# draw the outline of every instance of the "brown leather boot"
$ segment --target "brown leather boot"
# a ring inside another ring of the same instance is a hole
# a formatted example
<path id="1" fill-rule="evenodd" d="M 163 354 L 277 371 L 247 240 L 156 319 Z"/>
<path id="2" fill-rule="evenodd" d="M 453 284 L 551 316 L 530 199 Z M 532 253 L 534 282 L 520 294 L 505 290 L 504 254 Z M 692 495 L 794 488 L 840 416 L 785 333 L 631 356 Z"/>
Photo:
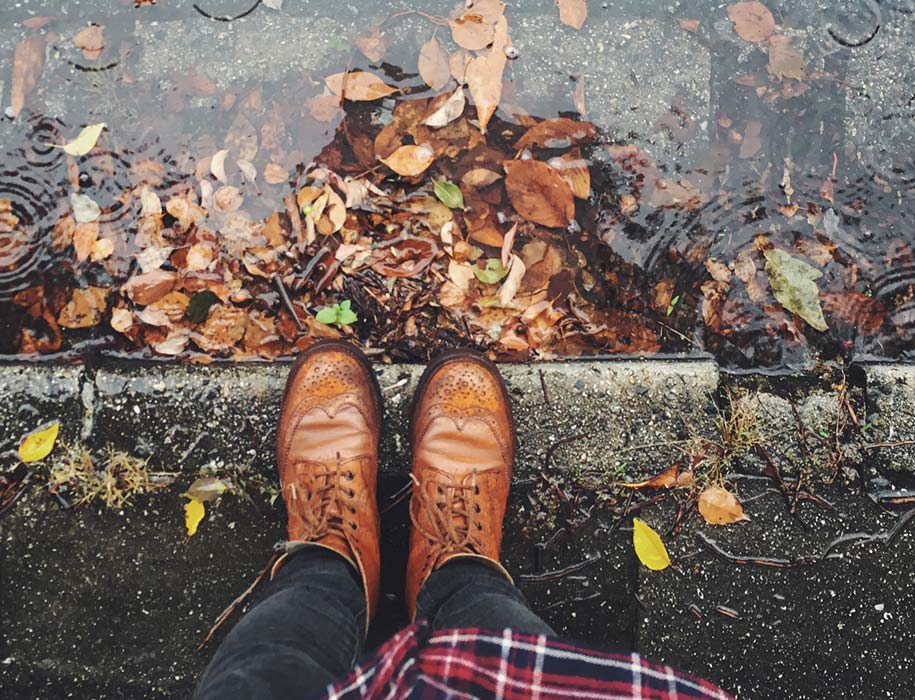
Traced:
<path id="1" fill-rule="evenodd" d="M 406 579 L 406 602 L 411 618 L 415 618 L 418 593 L 430 574 L 447 562 L 458 558 L 478 560 L 512 580 L 499 561 L 502 530 L 514 456 L 515 437 L 509 397 L 496 367 L 476 352 L 460 351 L 444 355 L 427 368 L 419 385 L 414 405 L 411 431 L 414 485 L 410 509 L 413 526 Z"/>
<path id="2" fill-rule="evenodd" d="M 282 491 L 288 513 L 288 535 L 291 543 L 325 548 L 340 554 L 352 564 L 361 576 L 367 600 L 367 626 L 377 608 L 380 581 L 379 516 L 376 500 L 379 438 L 382 406 L 377 380 L 367 359 L 359 350 L 341 341 L 320 341 L 299 355 L 290 372 L 280 414 L 277 438 L 277 460 Z"/>

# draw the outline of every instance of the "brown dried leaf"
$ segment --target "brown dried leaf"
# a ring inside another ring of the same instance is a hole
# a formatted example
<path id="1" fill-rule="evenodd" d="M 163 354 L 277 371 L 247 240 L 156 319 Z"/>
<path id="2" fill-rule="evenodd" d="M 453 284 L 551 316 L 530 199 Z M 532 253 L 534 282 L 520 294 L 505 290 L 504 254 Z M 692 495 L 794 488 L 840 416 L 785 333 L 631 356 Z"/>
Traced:
<path id="1" fill-rule="evenodd" d="M 327 123 L 331 121 L 343 113 L 340 103 L 340 98 L 336 95 L 320 95 L 307 100 L 307 104 L 310 114 L 318 121 Z"/>
<path id="2" fill-rule="evenodd" d="M 61 311 L 58 321 L 61 326 L 72 329 L 92 327 L 99 323 L 107 307 L 106 298 L 110 290 L 106 288 L 96 287 L 74 290 L 72 298 Z"/>
<path id="3" fill-rule="evenodd" d="M 581 29 L 587 17 L 587 0 L 556 0 L 559 7 L 560 19 L 563 23 L 577 30 Z"/>
<path id="4" fill-rule="evenodd" d="M 387 44 L 385 39 L 381 32 L 380 27 L 376 25 L 358 34 L 354 41 L 357 47 L 370 61 L 375 62 L 381 61 L 384 57 L 387 49 Z"/>
<path id="5" fill-rule="evenodd" d="M 586 160 L 582 158 L 579 149 L 548 160 L 548 165 L 561 174 L 563 178 L 569 185 L 575 197 L 586 200 L 590 197 L 591 191 L 590 171 Z"/>
<path id="6" fill-rule="evenodd" d="M 505 187 L 509 198 L 516 211 L 527 220 L 548 227 L 556 228 L 569 226 L 575 214 L 574 196 L 571 189 L 559 173 L 543 162 L 531 160 L 504 161 L 506 173 Z"/>
<path id="7" fill-rule="evenodd" d="M 158 270 L 134 276 L 123 285 L 122 289 L 135 304 L 142 306 L 154 303 L 172 291 L 178 280 L 178 275 L 174 272 Z"/>
<path id="8" fill-rule="evenodd" d="M 421 46 L 418 65 L 420 76 L 434 91 L 442 88 L 449 82 L 451 75 L 448 56 L 437 40 L 434 35 Z"/>
<path id="9" fill-rule="evenodd" d="M 463 114 L 466 102 L 463 86 L 459 86 L 455 92 L 448 96 L 442 95 L 438 97 L 430 103 L 431 114 L 422 120 L 422 124 L 436 129 L 443 128 L 458 118 Z"/>
<path id="10" fill-rule="evenodd" d="M 548 148 L 552 149 L 565 148 L 595 140 L 598 134 L 596 126 L 591 123 L 565 118 L 556 118 L 542 121 L 527 131 L 518 141 L 515 145 L 515 149 L 520 150 L 528 148 Z"/>
<path id="11" fill-rule="evenodd" d="M 497 26 L 492 48 L 487 52 L 472 59 L 466 67 L 465 78 L 476 108 L 481 133 L 485 133 L 487 125 L 498 107 L 502 97 L 503 75 L 507 59 L 503 49 L 509 44 L 507 22 L 503 16 Z"/>
<path id="12" fill-rule="evenodd" d="M 501 174 L 485 168 L 473 168 L 465 173 L 461 180 L 462 185 L 475 188 L 483 188 L 493 184 L 502 178 Z"/>
<path id="13" fill-rule="evenodd" d="M 397 89 L 388 85 L 376 75 L 363 71 L 354 71 L 349 73 L 338 73 L 325 78 L 325 83 L 334 95 L 353 101 L 371 101 L 383 98 L 398 91 Z"/>
<path id="14" fill-rule="evenodd" d="M 806 64 L 804 59 L 792 45 L 791 37 L 780 35 L 774 35 L 769 38 L 769 57 L 768 70 L 771 75 L 778 79 L 791 78 L 801 81 L 806 77 L 804 69 Z"/>
<path id="15" fill-rule="evenodd" d="M 206 322 L 193 337 L 194 342 L 203 350 L 207 352 L 215 352 L 228 350 L 243 338 L 249 321 L 247 313 L 242 309 L 229 305 L 218 305 L 211 308 Z"/>
<path id="16" fill-rule="evenodd" d="M 73 39 L 73 44 L 82 50 L 84 57 L 88 60 L 94 60 L 98 59 L 104 48 L 103 27 L 96 24 L 92 24 L 78 32 Z"/>
<path id="17" fill-rule="evenodd" d="M 77 224 L 73 234 L 73 242 L 78 262 L 83 262 L 88 258 L 99 236 L 99 224 L 96 220 L 95 222 Z"/>
<path id="18" fill-rule="evenodd" d="M 44 63 L 45 43 L 43 36 L 34 35 L 25 38 L 17 44 L 14 52 L 10 104 L 6 114 L 12 118 L 16 118 L 24 107 L 25 99 L 35 86 L 42 72 Z"/>
<path id="19" fill-rule="evenodd" d="M 762 147 L 761 133 L 762 125 L 760 121 L 747 121 L 744 137 L 743 137 L 739 154 L 740 159 L 749 159 L 756 155 Z"/>
<path id="20" fill-rule="evenodd" d="M 472 10 L 458 17 L 449 20 L 453 41 L 463 48 L 472 51 L 478 51 L 484 49 L 493 42 L 494 34 L 494 23 L 488 22 L 484 16 Z"/>
<path id="21" fill-rule="evenodd" d="M 700 26 L 700 20 L 692 20 L 680 18 L 676 18 L 676 21 L 681 28 L 691 33 L 697 33 Z"/>
<path id="22" fill-rule="evenodd" d="M 775 28 L 775 20 L 770 10 L 760 2 L 755 1 L 741 2 L 728 6 L 728 16 L 734 24 L 736 33 L 745 41 L 756 43 L 764 41 L 771 36 Z"/>
<path id="23" fill-rule="evenodd" d="M 224 186 L 215 192 L 214 197 L 214 207 L 219 211 L 226 212 L 239 210 L 243 203 L 244 199 L 239 189 L 232 186 Z"/>
<path id="24" fill-rule="evenodd" d="M 434 149 L 426 144 L 420 145 L 407 145 L 399 147 L 388 158 L 380 158 L 381 162 L 398 174 L 405 177 L 414 177 L 424 172 L 434 162 L 436 157 Z"/>
<path id="25" fill-rule="evenodd" d="M 289 172 L 281 166 L 275 163 L 268 163 L 264 170 L 264 178 L 267 183 L 273 185 L 284 183 L 289 177 Z"/>
<path id="26" fill-rule="evenodd" d="M 721 487 L 709 487 L 699 496 L 698 508 L 705 521 L 713 525 L 723 525 L 751 519 L 744 514 L 742 506 L 734 495 Z"/>
<path id="27" fill-rule="evenodd" d="M 451 76 L 461 84 L 466 83 L 466 70 L 468 65 L 472 58 L 470 53 L 463 49 L 460 49 L 449 57 L 449 69 Z"/>

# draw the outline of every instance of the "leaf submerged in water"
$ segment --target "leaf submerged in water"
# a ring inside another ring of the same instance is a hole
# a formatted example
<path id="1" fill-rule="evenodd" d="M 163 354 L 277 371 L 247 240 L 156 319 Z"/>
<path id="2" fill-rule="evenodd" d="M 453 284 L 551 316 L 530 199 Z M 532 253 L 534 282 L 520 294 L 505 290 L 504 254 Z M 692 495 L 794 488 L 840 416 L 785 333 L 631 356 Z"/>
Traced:
<path id="1" fill-rule="evenodd" d="M 804 319 L 807 323 L 817 330 L 824 332 L 828 329 L 819 299 L 819 290 L 815 281 L 823 276 L 820 271 L 802 260 L 795 258 L 782 250 L 774 248 L 765 252 L 766 262 L 765 269 L 774 295 L 778 302 L 788 310 Z"/>

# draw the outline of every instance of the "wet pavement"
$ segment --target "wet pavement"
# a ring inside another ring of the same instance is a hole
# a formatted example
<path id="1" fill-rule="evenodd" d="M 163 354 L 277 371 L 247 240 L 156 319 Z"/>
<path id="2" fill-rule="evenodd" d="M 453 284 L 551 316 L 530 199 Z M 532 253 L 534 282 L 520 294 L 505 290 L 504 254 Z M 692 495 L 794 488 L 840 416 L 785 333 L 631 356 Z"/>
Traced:
<path id="1" fill-rule="evenodd" d="M 864 434 L 871 445 L 915 440 L 915 433 L 903 417 L 915 401 L 915 386 L 904 366 L 879 365 L 850 371 L 846 391 L 837 393 L 835 381 L 720 374 L 711 362 L 605 362 L 502 366 L 516 410 L 521 444 L 506 527 L 505 560 L 534 607 L 562 634 L 644 653 L 712 679 L 741 698 L 768 700 L 831 697 L 905 698 L 912 680 L 912 594 L 915 530 L 905 527 L 890 541 L 841 543 L 823 561 L 812 561 L 840 535 L 885 533 L 910 506 L 875 503 L 913 485 L 909 445 L 863 449 L 860 441 L 840 446 L 863 457 L 846 461 L 832 486 L 830 441 L 840 400 L 847 400 L 858 419 L 875 426 Z M 282 534 L 283 506 L 272 503 L 271 426 L 278 409 L 284 366 L 175 367 L 126 364 L 91 371 L 51 366 L 0 366 L 0 383 L 9 429 L 3 450 L 11 450 L 24 432 L 45 419 L 61 418 L 68 443 L 82 436 L 96 450 L 109 444 L 150 459 L 155 468 L 179 473 L 174 485 L 113 510 L 97 505 L 66 509 L 37 478 L 1 523 L 3 587 L 0 683 L 17 697 L 185 698 L 213 649 L 194 650 L 219 612 L 254 579 Z M 646 478 L 683 459 L 683 442 L 697 435 L 720 440 L 722 420 L 745 408 L 756 416 L 767 452 L 787 481 L 801 473 L 818 500 L 800 500 L 794 515 L 759 453 L 742 454 L 730 464 L 733 482 L 751 521 L 716 529 L 692 514 L 672 536 L 681 496 L 639 506 L 637 514 L 663 534 L 677 568 L 658 573 L 646 571 L 634 558 L 625 492 L 608 488 L 611 481 Z M 393 503 L 406 484 L 405 408 L 421 367 L 378 367 L 387 416 L 380 501 L 383 507 L 384 609 L 371 635 L 374 644 L 404 621 L 400 599 L 409 519 L 405 502 Z M 196 536 L 184 537 L 182 493 L 200 473 L 232 478 L 244 491 L 211 504 Z M 708 548 L 704 535 L 733 557 L 755 563 L 728 561 Z"/>

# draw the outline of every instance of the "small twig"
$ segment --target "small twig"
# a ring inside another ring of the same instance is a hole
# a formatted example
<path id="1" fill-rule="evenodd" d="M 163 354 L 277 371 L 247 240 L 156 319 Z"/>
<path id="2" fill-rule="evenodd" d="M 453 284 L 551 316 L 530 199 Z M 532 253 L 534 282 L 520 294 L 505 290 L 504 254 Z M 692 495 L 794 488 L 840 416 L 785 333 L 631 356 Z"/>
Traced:
<path id="1" fill-rule="evenodd" d="M 890 448 L 915 445 L 915 440 L 903 440 L 903 441 L 880 443 L 873 443 L 862 445 L 859 447 L 864 450 L 875 449 Z"/>
<path id="2" fill-rule="evenodd" d="M 299 318 L 285 287 L 279 275 L 275 275 L 274 279 L 282 300 L 287 308 L 300 331 L 304 332 L 306 329 L 305 327 Z"/>
<path id="3" fill-rule="evenodd" d="M 194 9 L 203 16 L 212 20 L 226 22 L 231 22 L 245 17 L 253 13 L 260 5 L 262 0 L 256 0 L 253 6 L 249 9 L 236 16 L 220 16 L 212 15 L 203 10 L 199 5 L 195 4 L 193 6 Z"/>
<path id="4" fill-rule="evenodd" d="M 523 574 L 518 576 L 519 581 L 523 583 L 539 583 L 559 580 L 571 574 L 582 570 L 601 560 L 601 555 L 596 554 L 584 560 L 557 570 L 546 572 L 539 574 Z"/>
<path id="5" fill-rule="evenodd" d="M 406 499 L 412 492 L 414 484 L 412 480 L 394 494 L 386 501 L 385 505 L 380 508 L 379 515 L 382 515 L 391 510 Z"/>
<path id="6" fill-rule="evenodd" d="M 229 616 L 234 612 L 236 608 L 243 604 L 263 578 L 276 562 L 280 555 L 279 553 L 274 553 L 271 557 L 267 564 L 260 572 L 254 581 L 243 593 L 233 600 L 227 608 L 220 614 L 209 632 L 196 648 L 199 652 L 211 639 L 216 632 Z"/>
<path id="7" fill-rule="evenodd" d="M 572 442 L 586 438 L 587 434 L 579 434 L 563 438 L 554 442 L 547 448 L 542 464 L 542 470 L 545 471 L 549 468 L 553 455 L 558 448 Z"/>
<path id="8" fill-rule="evenodd" d="M 545 376 L 542 369 L 538 369 L 539 377 L 545 404 L 548 407 L 552 407 L 549 397 L 545 380 Z"/>

